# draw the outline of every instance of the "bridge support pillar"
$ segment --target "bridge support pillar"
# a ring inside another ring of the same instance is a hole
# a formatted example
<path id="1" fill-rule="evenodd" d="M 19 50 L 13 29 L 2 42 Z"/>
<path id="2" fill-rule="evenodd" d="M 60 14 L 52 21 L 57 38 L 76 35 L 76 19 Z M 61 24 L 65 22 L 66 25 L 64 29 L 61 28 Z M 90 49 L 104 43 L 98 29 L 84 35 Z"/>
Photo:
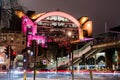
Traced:
<path id="1" fill-rule="evenodd" d="M 113 61 L 113 59 L 114 49 L 109 49 L 105 50 L 105 60 L 107 69 L 112 69 Z"/>
<path id="2" fill-rule="evenodd" d="M 117 50 L 117 69 L 120 69 L 120 48 L 115 49 Z"/>
<path id="3" fill-rule="evenodd" d="M 77 64 L 76 63 L 76 69 L 75 69 L 78 74 L 80 69 L 79 64 Z"/>

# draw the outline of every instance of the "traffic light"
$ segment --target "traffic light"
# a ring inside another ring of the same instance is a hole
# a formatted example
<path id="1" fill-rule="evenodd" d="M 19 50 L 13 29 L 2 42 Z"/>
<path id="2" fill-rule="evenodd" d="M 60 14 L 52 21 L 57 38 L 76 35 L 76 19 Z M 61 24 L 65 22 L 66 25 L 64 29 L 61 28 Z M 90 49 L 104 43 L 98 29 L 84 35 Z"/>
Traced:
<path id="1" fill-rule="evenodd" d="M 6 45 L 5 53 L 7 56 L 7 58 L 11 57 L 10 58 L 13 62 L 16 56 L 16 52 L 12 49 L 10 45 L 8 45 L 7 47 Z"/>
<path id="2" fill-rule="evenodd" d="M 16 52 L 11 49 L 11 57 L 10 57 L 13 62 L 16 56 Z"/>
<path id="3" fill-rule="evenodd" d="M 10 52 L 10 48 L 12 48 L 8 45 L 7 47 L 6 45 L 5 53 L 7 56 L 7 58 L 9 58 Z"/>
<path id="4" fill-rule="evenodd" d="M 30 49 L 35 55 L 36 51 L 36 41 L 34 40 L 32 40 L 30 45 Z"/>

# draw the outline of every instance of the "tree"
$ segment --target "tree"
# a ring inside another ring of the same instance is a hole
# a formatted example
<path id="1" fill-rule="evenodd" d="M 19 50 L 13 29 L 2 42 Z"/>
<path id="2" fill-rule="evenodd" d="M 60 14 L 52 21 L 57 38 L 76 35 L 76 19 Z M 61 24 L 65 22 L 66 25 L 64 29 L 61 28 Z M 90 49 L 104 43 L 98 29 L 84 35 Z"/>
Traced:
<path id="1" fill-rule="evenodd" d="M 56 59 L 58 56 L 58 51 L 59 47 L 57 43 L 55 42 L 49 42 L 51 43 L 47 43 L 48 47 L 48 50 L 50 55 L 53 60 L 57 60 Z"/>

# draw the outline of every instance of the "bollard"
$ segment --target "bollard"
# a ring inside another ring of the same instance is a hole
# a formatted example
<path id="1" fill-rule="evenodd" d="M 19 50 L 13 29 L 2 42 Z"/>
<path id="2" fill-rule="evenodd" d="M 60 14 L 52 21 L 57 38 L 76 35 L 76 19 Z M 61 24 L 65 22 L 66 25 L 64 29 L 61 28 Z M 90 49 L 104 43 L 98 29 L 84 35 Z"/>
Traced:
<path id="1" fill-rule="evenodd" d="M 90 80 L 93 80 L 93 73 L 91 69 L 90 72 Z"/>
<path id="2" fill-rule="evenodd" d="M 26 80 L 26 70 L 24 70 L 24 80 Z"/>
<path id="3" fill-rule="evenodd" d="M 35 70 L 35 76 L 37 74 L 37 70 Z"/>

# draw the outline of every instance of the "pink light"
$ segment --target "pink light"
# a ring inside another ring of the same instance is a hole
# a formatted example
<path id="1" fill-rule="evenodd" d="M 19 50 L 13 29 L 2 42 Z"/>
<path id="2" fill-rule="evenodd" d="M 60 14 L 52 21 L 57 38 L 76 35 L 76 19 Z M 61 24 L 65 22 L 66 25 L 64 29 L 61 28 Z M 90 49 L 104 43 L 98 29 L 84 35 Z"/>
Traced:
<path id="1" fill-rule="evenodd" d="M 28 41 L 27 46 L 29 46 L 31 41 L 32 40 L 36 40 L 37 42 L 37 44 L 42 44 L 42 47 L 46 47 L 45 46 L 46 37 L 37 35 L 28 35 Z"/>
<path id="2" fill-rule="evenodd" d="M 31 26 L 32 28 L 32 32 L 31 30 L 32 34 L 30 35 L 28 35 L 28 41 L 27 46 L 31 45 L 30 44 L 30 41 L 34 39 L 37 40 L 38 45 L 40 43 L 42 43 L 44 46 L 45 42 L 45 37 L 36 35 L 37 31 L 37 23 L 42 20 L 46 18 L 46 17 L 53 16 L 61 16 L 66 18 L 73 22 L 78 28 L 79 32 L 79 40 L 83 38 L 83 36 L 81 26 L 77 19 L 76 19 L 72 16 L 66 13 L 59 11 L 52 11 L 54 12 L 49 12 L 39 17 L 36 21 L 32 22 L 32 20 L 27 16 L 26 15 L 22 17 L 22 32 L 26 34 L 27 32 L 28 26 Z"/>
<path id="3" fill-rule="evenodd" d="M 36 24 L 43 19 L 44 19 L 50 16 L 61 16 L 66 18 L 73 22 L 75 25 L 76 23 L 77 28 L 78 26 L 79 34 L 79 39 L 82 39 L 83 38 L 83 34 L 80 23 L 79 23 L 77 19 L 76 19 L 72 16 L 66 13 L 59 11 L 52 11 L 54 12 L 49 12 L 43 15 L 37 19 L 34 23 L 36 23 Z M 37 28 L 37 27 L 36 26 L 36 28 Z"/>
<path id="4" fill-rule="evenodd" d="M 22 29 L 23 33 L 26 33 L 27 32 L 27 28 L 28 26 L 32 26 L 32 31 L 34 35 L 35 33 L 34 34 L 35 31 L 34 26 L 35 26 L 33 22 L 32 22 L 28 16 L 23 16 L 22 19 Z"/>

